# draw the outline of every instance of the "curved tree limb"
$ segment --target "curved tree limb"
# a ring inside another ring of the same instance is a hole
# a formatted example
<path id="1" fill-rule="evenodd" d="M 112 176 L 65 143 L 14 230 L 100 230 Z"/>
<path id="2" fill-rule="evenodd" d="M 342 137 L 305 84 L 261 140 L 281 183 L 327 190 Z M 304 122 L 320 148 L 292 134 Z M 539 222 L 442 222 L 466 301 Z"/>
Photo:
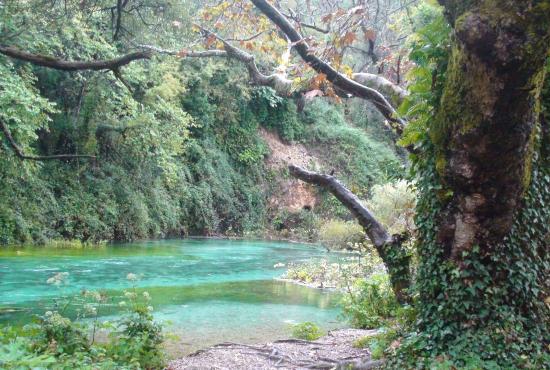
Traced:
<path id="1" fill-rule="evenodd" d="M 80 158 L 89 159 L 94 159 L 97 157 L 90 155 L 62 154 L 56 155 L 43 156 L 39 156 L 29 155 L 25 154 L 21 147 L 18 146 L 6 124 L 0 119 L 0 128 L 4 134 L 9 144 L 12 148 L 14 152 L 20 159 L 40 161 L 53 160 L 68 160 Z"/>
<path id="2" fill-rule="evenodd" d="M 358 197 L 349 190 L 341 182 L 331 175 L 321 174 L 309 171 L 294 165 L 289 165 L 289 171 L 292 176 L 308 183 L 317 185 L 331 192 L 353 215 L 362 227 L 374 246 L 387 268 L 389 273 L 392 284 L 396 297 L 400 303 L 406 303 L 410 300 L 406 291 L 410 285 L 410 257 L 402 245 L 404 238 L 402 235 L 397 235 L 391 236 L 383 226 L 374 216 L 370 210 L 362 204 Z"/>
<path id="3" fill-rule="evenodd" d="M 12 58 L 49 68 L 66 71 L 89 70 L 112 70 L 115 76 L 119 79 L 130 89 L 129 85 L 125 82 L 120 73 L 120 68 L 128 64 L 133 61 L 141 59 L 148 59 L 152 56 L 150 51 L 142 51 L 129 54 L 110 60 L 84 61 L 69 61 L 42 55 L 29 53 L 10 46 L 6 46 L 0 45 L 0 53 Z M 90 155 L 64 154 L 43 156 L 27 155 L 14 139 L 7 125 L 2 121 L 0 121 L 0 128 L 17 157 L 21 159 L 38 161 L 55 160 L 68 160 L 80 158 L 89 159 L 94 159 L 97 157 Z"/>
<path id="4" fill-rule="evenodd" d="M 151 55 L 151 51 L 141 51 L 128 54 L 117 58 L 106 60 L 82 61 L 69 61 L 39 54 L 34 54 L 23 51 L 11 46 L 6 46 L 0 45 L 0 53 L 12 58 L 32 63 L 36 65 L 64 71 L 93 70 L 116 70 L 136 60 L 145 59 L 150 59 Z"/>
<path id="5" fill-rule="evenodd" d="M 403 101 L 409 94 L 407 90 L 379 75 L 368 73 L 354 73 L 352 76 L 353 80 L 364 85 L 369 87 L 375 89 L 384 95 L 388 100 L 394 104 L 394 106 L 399 106 Z"/>
<path id="6" fill-rule="evenodd" d="M 255 61 L 255 57 L 251 54 L 234 46 L 227 41 L 216 34 L 202 27 L 198 26 L 206 36 L 211 35 L 222 42 L 224 46 L 224 50 L 217 49 L 201 51 L 189 51 L 185 50 L 177 51 L 164 49 L 149 45 L 136 45 L 141 48 L 162 54 L 176 56 L 184 58 L 194 58 L 223 57 L 232 59 L 242 62 L 246 68 L 253 84 L 260 86 L 267 86 L 273 88 L 280 96 L 289 96 L 291 92 L 292 81 L 286 78 L 284 74 L 279 71 L 269 75 L 263 74 L 259 69 Z"/>
<path id="7" fill-rule="evenodd" d="M 198 57 L 196 58 L 204 57 L 217 57 L 228 58 L 228 53 L 224 50 L 214 49 L 202 51 L 194 51 L 180 50 L 180 51 L 165 49 L 151 45 L 143 44 L 137 44 L 136 46 L 142 49 L 144 49 L 160 54 L 183 57 Z"/>
<path id="8" fill-rule="evenodd" d="M 11 46 L 6 46 L 0 45 L 0 53 L 12 58 L 49 68 L 66 71 L 91 70 L 111 70 L 115 75 L 127 88 L 131 90 L 130 86 L 125 82 L 120 73 L 120 68 L 136 60 L 143 59 L 149 59 L 152 53 L 149 51 L 143 51 L 131 53 L 111 60 L 83 61 L 68 61 L 38 54 L 34 54 L 23 51 Z M 89 159 L 94 159 L 97 157 L 90 155 L 64 154 L 43 156 L 27 155 L 14 139 L 7 125 L 2 121 L 0 121 L 0 128 L 17 157 L 21 159 L 38 161 L 55 160 L 68 160 L 80 158 Z"/>
<path id="9" fill-rule="evenodd" d="M 297 52 L 308 65 L 319 73 L 326 75 L 328 80 L 336 86 L 352 95 L 362 98 L 371 102 L 384 116 L 389 121 L 395 123 L 394 128 L 398 134 L 401 134 L 406 124 L 404 120 L 398 116 L 394 108 L 382 94 L 374 89 L 370 88 L 350 79 L 322 60 L 314 54 L 304 39 L 288 20 L 274 7 L 267 0 L 250 0 L 254 5 L 276 25 L 277 25 L 293 44 Z"/>
<path id="10" fill-rule="evenodd" d="M 338 180 L 332 176 L 308 171 L 300 167 L 290 164 L 289 169 L 291 175 L 305 182 L 317 185 L 329 190 L 340 202 L 349 209 L 364 229 L 367 235 L 376 248 L 383 247 L 386 243 L 390 243 L 392 238 L 383 226 L 378 222 L 374 216 L 366 207 L 362 205 L 358 197 L 349 190 Z"/>
<path id="11" fill-rule="evenodd" d="M 228 57 L 238 60 L 245 64 L 253 83 L 262 86 L 267 86 L 272 87 L 279 95 L 286 96 L 290 95 L 292 85 L 292 81 L 286 78 L 284 71 L 276 72 L 270 75 L 266 75 L 260 72 L 255 61 L 255 57 L 251 54 L 230 44 L 230 43 L 213 32 L 204 28 L 199 25 L 197 25 L 206 36 L 212 36 L 219 40 L 223 43 L 225 51 L 227 52 Z"/>

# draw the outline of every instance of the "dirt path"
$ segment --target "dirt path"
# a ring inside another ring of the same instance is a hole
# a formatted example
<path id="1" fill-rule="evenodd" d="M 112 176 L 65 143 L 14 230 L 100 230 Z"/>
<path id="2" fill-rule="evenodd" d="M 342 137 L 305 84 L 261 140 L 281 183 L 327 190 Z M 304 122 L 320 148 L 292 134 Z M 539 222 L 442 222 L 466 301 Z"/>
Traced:
<path id="1" fill-rule="evenodd" d="M 169 370 L 192 369 L 338 369 L 351 368 L 372 369 L 381 364 L 377 361 L 370 361 L 370 355 L 367 349 L 353 348 L 353 342 L 362 337 L 375 334 L 377 330 L 341 329 L 329 332 L 327 336 L 315 341 L 306 341 L 293 339 L 281 340 L 270 343 L 255 345 L 232 343 L 222 343 L 194 353 L 188 356 L 170 362 L 167 368 Z"/>

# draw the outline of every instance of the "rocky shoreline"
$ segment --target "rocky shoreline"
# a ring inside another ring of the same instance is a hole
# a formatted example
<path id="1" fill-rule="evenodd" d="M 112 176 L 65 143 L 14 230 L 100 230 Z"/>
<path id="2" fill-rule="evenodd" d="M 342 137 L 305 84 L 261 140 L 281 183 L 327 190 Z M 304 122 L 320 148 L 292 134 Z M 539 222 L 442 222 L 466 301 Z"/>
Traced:
<path id="1" fill-rule="evenodd" d="M 214 370 L 229 369 L 313 369 L 375 369 L 381 365 L 382 361 L 371 361 L 369 349 L 353 347 L 353 343 L 363 337 L 377 334 L 377 330 L 347 329 L 332 330 L 325 336 L 315 341 L 308 341 L 296 339 L 279 340 L 267 343 L 254 345 L 235 343 L 221 343 L 208 348 L 197 351 L 187 356 L 172 361 L 167 365 L 167 370 L 199 369 L 210 369 Z"/>

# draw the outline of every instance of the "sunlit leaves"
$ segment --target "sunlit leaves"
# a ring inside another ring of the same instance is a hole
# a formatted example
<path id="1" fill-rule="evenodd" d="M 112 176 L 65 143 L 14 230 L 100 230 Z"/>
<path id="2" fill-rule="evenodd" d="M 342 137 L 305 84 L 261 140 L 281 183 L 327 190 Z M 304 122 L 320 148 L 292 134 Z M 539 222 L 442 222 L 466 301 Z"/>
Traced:
<path id="1" fill-rule="evenodd" d="M 324 74 L 321 73 L 317 75 L 311 80 L 311 88 L 316 89 L 318 89 L 322 87 L 327 83 L 327 76 Z"/>
<path id="2" fill-rule="evenodd" d="M 360 2 L 353 5 L 338 2 L 322 1 L 299 7 L 293 2 L 283 1 L 276 4 L 279 9 L 304 37 L 302 42 L 306 42 L 311 53 L 316 54 L 335 68 L 348 76 L 366 64 L 364 59 L 369 57 L 365 50 L 369 49 L 369 42 L 382 42 L 376 31 L 379 27 L 376 22 L 383 21 L 378 15 L 385 7 L 397 11 L 403 10 L 396 1 L 381 6 L 373 1 Z M 239 0 L 231 2 L 214 2 L 203 8 L 197 22 L 201 22 L 205 28 L 212 30 L 229 42 L 255 55 L 257 61 L 268 71 L 279 68 L 280 65 L 273 62 L 288 64 L 287 72 L 290 79 L 314 77 L 306 64 L 294 54 L 288 63 L 281 57 L 288 46 L 288 42 L 269 20 L 255 9 L 249 1 Z M 213 47 L 213 43 L 208 39 L 203 43 L 207 49 Z M 319 83 L 312 81 L 313 88 Z M 388 50 L 386 54 L 392 53 Z"/>

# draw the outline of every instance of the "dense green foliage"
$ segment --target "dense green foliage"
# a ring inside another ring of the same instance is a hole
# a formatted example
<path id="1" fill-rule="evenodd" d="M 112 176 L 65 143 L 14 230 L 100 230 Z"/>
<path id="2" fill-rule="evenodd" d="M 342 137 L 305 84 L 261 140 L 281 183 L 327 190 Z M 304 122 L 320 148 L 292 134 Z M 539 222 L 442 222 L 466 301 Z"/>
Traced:
<path id="1" fill-rule="evenodd" d="M 353 221 L 330 220 L 321 225 L 319 232 L 319 241 L 325 246 L 332 249 L 353 249 L 356 244 L 364 243 L 365 239 L 365 235 L 363 229 L 357 222 Z"/>
<path id="2" fill-rule="evenodd" d="M 329 166 L 336 167 L 362 191 L 400 169 L 395 154 L 346 122 L 341 109 L 326 101 L 316 101 L 300 113 L 292 99 L 279 98 L 270 88 L 252 88 L 242 77 L 245 71 L 242 65 L 232 61 L 186 60 L 159 57 L 125 66 L 122 81 L 111 73 L 83 72 L 68 73 L 29 65 L 0 56 L 0 117 L 24 152 L 31 154 L 94 154 L 97 159 L 33 162 L 16 157 L 6 138 L 2 137 L 0 165 L 0 244 L 39 243 L 61 239 L 75 239 L 83 241 L 119 240 L 186 235 L 242 234 L 271 228 L 268 221 L 284 220 L 298 218 L 297 223 L 310 240 L 316 238 L 307 223 L 317 218 L 314 214 L 286 215 L 284 210 L 268 216 L 265 202 L 271 191 L 274 174 L 265 168 L 263 160 L 269 150 L 258 134 L 260 125 L 278 132 L 282 140 L 303 142 L 322 153 Z M 49 25 L 44 17 L 28 25 L 33 8 L 10 1 L 3 9 L 7 30 L 17 35 L 11 42 L 30 51 L 64 55 L 72 59 L 88 59 L 95 54 L 107 59 L 125 51 L 99 32 L 108 20 L 100 11 L 89 19 L 85 8 L 54 6 L 43 15 L 57 20 Z M 321 212 L 332 214 L 332 209 L 339 209 L 342 216 L 347 214 L 327 195 Z M 183 36 L 162 28 L 166 43 Z M 137 22 L 131 26 L 147 37 L 143 24 Z M 186 12 L 176 6 L 170 9 L 179 17 Z M 337 148 L 333 155 L 325 155 L 327 146 Z M 163 14 L 168 21 L 175 14 Z"/>
<path id="3" fill-rule="evenodd" d="M 17 157 L 5 156 L 3 162 L 1 199 L 5 205 L 0 220 L 3 242 L 42 241 L 59 238 L 74 238 L 84 240 L 120 240 L 188 233 L 209 234 L 234 229 L 242 231 L 258 223 L 262 216 L 263 202 L 258 180 L 262 156 L 265 150 L 254 131 L 257 127 L 242 127 L 241 123 L 246 123 L 250 111 L 235 112 L 231 118 L 226 112 L 246 100 L 244 87 L 238 94 L 216 97 L 216 87 L 211 85 L 212 80 L 227 78 L 228 69 L 203 68 L 200 73 L 191 66 L 184 81 L 172 72 L 160 72 L 160 76 L 152 76 L 142 100 L 133 99 L 123 93 L 110 97 L 95 96 L 91 93 L 85 97 L 78 118 L 86 122 L 71 123 L 72 113 L 54 115 L 49 132 L 44 134 L 37 149 L 47 153 L 72 151 L 98 154 L 97 161 L 72 163 L 52 162 L 28 165 L 22 174 Z M 158 112 L 142 113 L 148 100 Z M 126 117 L 123 121 L 115 120 L 122 109 Z M 104 119 L 97 123 L 103 111 L 113 122 Z M 158 64 L 158 70 L 167 69 L 166 65 Z M 103 94 L 102 86 L 97 86 L 97 93 Z M 14 130 L 19 139 L 19 125 Z M 120 106 L 120 98 L 128 105 Z M 223 99 L 228 107 L 219 104 Z M 203 86 L 211 86 L 211 90 L 205 90 Z M 185 107 L 194 117 L 185 112 Z"/>
<path id="4" fill-rule="evenodd" d="M 293 331 L 292 333 L 294 338 L 311 341 L 319 339 L 323 334 L 321 330 L 315 323 L 309 322 L 305 322 L 303 323 L 297 324 L 293 326 Z"/>
<path id="5" fill-rule="evenodd" d="M 319 99 L 310 103 L 304 111 L 304 121 L 310 125 L 304 137 L 304 141 L 312 146 L 315 154 L 324 159 L 336 172 L 339 178 L 343 180 L 352 191 L 361 197 L 369 197 L 372 185 L 380 184 L 403 175 L 402 163 L 398 159 L 391 147 L 366 135 L 363 128 L 348 123 L 341 106 L 334 107 Z M 383 132 L 383 127 L 378 129 Z"/>
<path id="6" fill-rule="evenodd" d="M 48 132 L 43 132 L 34 150 L 46 153 L 74 152 L 98 154 L 98 161 L 49 162 L 23 165 L 25 172 L 21 173 L 20 160 L 7 152 L 1 162 L 3 187 L 0 191 L 0 197 L 5 205 L 0 214 L 0 240 L 4 243 L 39 241 L 64 238 L 86 240 L 120 240 L 188 234 L 242 233 L 264 227 L 266 217 L 265 202 L 267 187 L 262 185 L 269 174 L 264 168 L 263 159 L 269 151 L 256 132 L 260 124 L 278 130 L 283 138 L 297 138 L 287 133 L 309 128 L 310 136 L 305 142 L 312 146 L 339 146 L 336 157 L 326 156 L 327 161 L 345 172 L 349 179 L 354 171 L 362 175 L 353 178 L 364 192 L 369 186 L 386 178 L 388 172 L 398 171 L 398 163 L 391 151 L 372 141 L 359 129 L 351 128 L 337 112 L 338 121 L 314 122 L 313 112 L 319 109 L 338 111 L 325 102 L 309 108 L 310 113 L 302 117 L 290 101 L 282 100 L 274 103 L 259 95 L 264 89 L 253 90 L 235 81 L 240 72 L 239 67 L 204 62 L 188 63 L 177 67 L 185 77 L 176 77 L 159 61 L 160 76 L 151 77 L 149 94 L 162 90 L 170 104 L 163 100 L 164 108 L 178 113 L 182 120 L 174 122 L 170 112 L 147 115 L 138 112 L 140 103 L 120 92 L 121 96 L 103 97 L 90 94 L 84 97 L 77 123 L 71 112 L 54 114 Z M 99 114 L 117 115 L 119 99 L 126 99 L 130 116 L 121 122 L 112 117 L 109 124 L 97 123 Z M 339 207 L 337 202 L 326 196 L 328 210 Z M 268 115 L 272 121 L 267 121 L 262 110 L 277 112 L 278 116 Z M 116 99 L 110 107 L 100 99 Z M 13 132 L 21 139 L 19 126 L 14 125 Z M 47 92 L 48 81 L 37 80 Z M 144 146 L 151 148 L 151 153 L 140 152 Z M 224 87 L 232 80 L 232 90 Z"/>
<path id="7" fill-rule="evenodd" d="M 243 83 L 234 85 L 233 92 L 225 87 L 229 79 L 237 79 L 242 70 L 219 63 L 183 64 L 173 59 L 157 58 L 144 63 L 135 63 L 125 68 L 124 83 L 110 73 L 80 72 L 71 74 L 13 62 L 2 55 L 0 59 L 0 79 L 2 87 L 0 117 L 8 126 L 18 144 L 26 153 L 49 154 L 68 153 L 96 155 L 96 160 L 32 162 L 16 158 L 4 137 L 0 149 L 0 180 L 2 184 L 0 191 L 0 243 L 43 242 L 53 239 L 120 240 L 188 234 L 210 234 L 233 230 L 242 232 L 260 224 L 264 210 L 260 176 L 261 160 L 265 150 L 255 133 L 256 126 L 247 105 L 251 100 L 250 88 Z M 29 24 L 33 9 L 22 3 L 10 2 L 2 7 L 6 30 L 14 33 L 19 47 L 50 54 L 59 53 L 73 59 L 88 59 L 97 54 L 109 58 L 123 51 L 101 35 L 105 13 L 97 12 L 90 19 L 84 7 L 55 5 Z M 177 36 L 172 29 L 161 31 L 169 39 Z M 179 17 L 187 13 L 175 6 L 170 9 Z M 145 26 L 138 22 L 132 25 L 139 31 Z"/>
<path id="8" fill-rule="evenodd" d="M 125 301 L 118 301 L 119 306 L 127 307 L 127 313 L 114 322 L 99 322 L 97 318 L 98 312 L 112 303 L 112 299 L 103 293 L 84 291 L 81 297 L 73 297 L 57 300 L 54 305 L 57 309 L 36 317 L 36 322 L 21 328 L 4 327 L 0 329 L 0 368 L 5 369 L 106 369 L 156 369 L 164 367 L 165 357 L 162 347 L 163 340 L 162 327 L 153 320 L 152 309 L 149 305 L 150 297 L 146 291 L 139 296 L 135 287 L 125 292 Z M 48 279 L 48 283 L 61 288 L 67 277 L 67 273 L 59 273 Z M 75 321 L 64 316 L 66 308 L 70 305 L 82 307 Z M 109 338 L 100 340 L 95 337 L 100 329 L 109 331 Z M 128 280 L 134 280 L 135 276 L 129 273 Z"/>
<path id="9" fill-rule="evenodd" d="M 350 180 L 355 170 L 354 182 L 363 191 L 400 169 L 393 152 L 370 139 L 361 131 L 347 124 L 338 108 L 320 101 L 309 106 L 304 114 L 298 113 L 292 101 L 276 97 L 266 88 L 252 89 L 239 79 L 243 71 L 239 65 L 203 61 L 180 63 L 155 59 L 147 69 L 135 66 L 132 77 L 148 88 L 132 95 L 122 86 L 106 89 L 115 81 L 107 76 L 83 76 L 83 82 L 77 82 L 59 72 L 21 67 L 6 74 L 5 79 L 12 79 L 27 71 L 54 104 L 49 103 L 27 82 L 29 91 L 12 98 L 34 119 L 42 116 L 44 128 L 38 138 L 34 135 L 35 123 L 24 116 L 6 117 L 17 140 L 26 144 L 25 149 L 41 153 L 85 153 L 98 155 L 97 160 L 87 161 L 27 163 L 13 156 L 5 143 L 0 175 L 4 185 L 0 191 L 0 198 L 5 206 L 0 212 L 0 239 L 1 243 L 43 242 L 54 239 L 117 240 L 195 234 L 207 235 L 220 233 L 239 234 L 264 228 L 267 219 L 265 201 L 269 188 L 266 183 L 271 175 L 264 167 L 263 158 L 269 151 L 257 133 L 259 125 L 277 130 L 283 139 L 303 141 L 312 147 L 337 147 L 337 156 L 324 155 L 328 163 L 341 169 Z M 41 104 L 66 107 L 49 114 L 50 123 Z M 326 195 L 325 212 L 340 207 Z M 81 86 L 86 86 L 87 94 L 81 94 Z"/>
<path id="10" fill-rule="evenodd" d="M 348 318 L 352 325 L 358 328 L 373 329 L 379 327 L 392 318 L 394 318 L 399 307 L 389 281 L 389 276 L 385 273 L 376 273 L 371 275 L 366 279 L 358 279 L 349 294 L 345 295 L 342 305 L 343 311 L 343 315 Z"/>

